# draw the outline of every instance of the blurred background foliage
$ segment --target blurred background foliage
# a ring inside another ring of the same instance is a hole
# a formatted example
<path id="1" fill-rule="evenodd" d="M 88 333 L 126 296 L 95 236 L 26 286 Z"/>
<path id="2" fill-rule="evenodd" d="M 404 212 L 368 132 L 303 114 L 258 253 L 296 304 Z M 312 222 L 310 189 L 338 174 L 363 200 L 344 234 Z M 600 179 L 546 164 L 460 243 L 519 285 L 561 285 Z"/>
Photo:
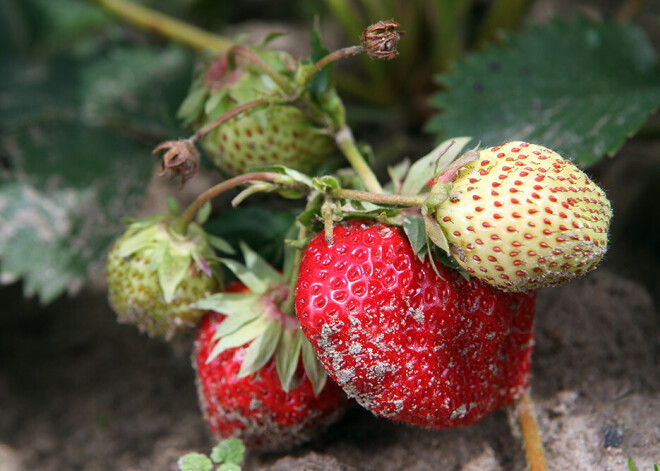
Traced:
<path id="1" fill-rule="evenodd" d="M 348 107 L 351 124 L 373 141 L 377 167 L 409 153 L 417 140 L 429 146 L 431 137 L 471 136 L 487 145 L 518 138 L 536 141 L 588 165 L 616 152 L 628 137 L 634 135 L 660 105 L 660 77 L 656 50 L 634 18 L 643 10 L 660 22 L 660 6 L 639 0 L 618 1 L 607 18 L 555 18 L 541 22 L 529 16 L 536 2 L 529 0 L 246 0 L 239 2 L 208 0 L 145 0 L 137 3 L 232 40 L 238 25 L 257 20 L 311 29 L 315 16 L 320 19 L 327 42 L 335 48 L 357 43 L 364 27 L 380 19 L 395 18 L 406 32 L 400 44 L 400 57 L 386 63 L 362 57 L 338 65 L 334 73 L 338 88 Z M 161 141 L 186 136 L 175 115 L 189 88 L 199 48 L 169 40 L 168 35 L 133 26 L 124 16 L 101 7 L 102 0 L 0 0 L 0 281 L 6 284 L 22 280 L 24 292 L 47 303 L 65 292 L 76 293 L 92 273 L 100 272 L 107 247 L 121 230 L 121 217 L 134 215 L 143 202 L 157 162 L 150 152 Z M 271 258 L 279 255 L 282 238 L 294 213 L 247 207 L 240 211 L 215 214 L 208 223 L 211 231 L 235 241 L 245 237 Z M 254 221 L 271 221 L 255 229 Z"/>

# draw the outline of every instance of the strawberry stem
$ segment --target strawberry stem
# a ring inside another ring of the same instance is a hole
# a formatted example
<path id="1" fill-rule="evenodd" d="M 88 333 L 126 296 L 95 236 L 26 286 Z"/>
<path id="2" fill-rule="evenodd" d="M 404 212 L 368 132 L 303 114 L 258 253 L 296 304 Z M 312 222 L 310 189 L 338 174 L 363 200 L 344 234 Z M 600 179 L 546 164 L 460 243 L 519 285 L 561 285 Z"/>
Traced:
<path id="1" fill-rule="evenodd" d="M 202 138 L 211 131 L 223 123 L 243 112 L 249 109 L 267 104 L 271 104 L 279 101 L 284 102 L 289 101 L 284 99 L 277 100 L 272 97 L 264 97 L 247 102 L 237 106 L 219 117 L 210 123 L 207 124 L 200 128 L 191 139 L 196 141 Z"/>
<path id="2" fill-rule="evenodd" d="M 384 191 L 373 171 L 366 161 L 356 145 L 352 132 L 348 126 L 344 125 L 336 132 L 335 139 L 338 146 L 352 167 L 361 179 L 366 189 L 373 193 L 377 193 L 382 194 Z"/>
<path id="3" fill-rule="evenodd" d="M 281 312 L 295 316 L 295 294 L 300 268 L 303 250 L 301 247 L 296 247 L 289 283 L 289 289 L 287 297 L 280 307 Z M 308 228 L 301 224 L 298 234 L 297 241 L 304 241 L 308 236 Z"/>
<path id="4" fill-rule="evenodd" d="M 226 191 L 245 183 L 252 181 L 269 181 L 275 183 L 291 186 L 293 182 L 291 178 L 283 174 L 271 172 L 254 172 L 240 175 L 224 181 L 208 189 L 199 195 L 186 209 L 181 216 L 174 230 L 182 234 L 186 234 L 188 226 L 195 218 L 198 212 L 204 205 L 207 202 Z"/>
<path id="5" fill-rule="evenodd" d="M 150 9 L 126 0 L 97 0 L 99 4 L 107 10 L 129 22 L 145 30 L 150 31 L 197 49 L 218 52 L 223 52 L 229 49 L 233 44 L 231 40 L 204 30 Z"/>
<path id="6" fill-rule="evenodd" d="M 346 199 L 373 203 L 376 204 L 391 205 L 409 207 L 417 207 L 421 208 L 426 206 L 427 200 L 426 196 L 409 196 L 392 194 L 374 193 L 365 191 L 346 189 L 332 189 L 327 192 L 329 196 L 336 199 Z"/>
<path id="7" fill-rule="evenodd" d="M 321 59 L 308 69 L 306 74 L 301 82 L 303 88 L 306 87 L 310 80 L 318 73 L 328 65 L 344 58 L 354 56 L 366 51 L 362 45 L 355 45 L 340 49 L 328 54 Z"/>
<path id="8" fill-rule="evenodd" d="M 529 388 L 519 400 L 516 408 L 518 424 L 520 429 L 525 450 L 525 453 L 529 471 L 548 471 L 548 466 L 546 461 L 542 442 L 537 421 L 535 415 L 533 402 L 530 393 Z"/>
<path id="9" fill-rule="evenodd" d="M 280 87 L 285 94 L 290 96 L 294 94 L 294 89 L 289 84 L 285 78 L 273 69 L 260 57 L 247 47 L 239 45 L 235 45 L 228 51 L 228 59 L 230 63 L 234 63 L 234 55 L 240 55 L 247 59 L 262 70 L 265 73 Z"/>

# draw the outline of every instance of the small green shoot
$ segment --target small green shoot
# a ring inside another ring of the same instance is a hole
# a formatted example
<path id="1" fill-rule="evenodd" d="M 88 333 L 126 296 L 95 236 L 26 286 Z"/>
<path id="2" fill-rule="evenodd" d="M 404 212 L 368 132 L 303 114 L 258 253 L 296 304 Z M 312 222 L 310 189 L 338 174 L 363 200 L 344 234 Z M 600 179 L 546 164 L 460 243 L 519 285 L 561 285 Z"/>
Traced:
<path id="1" fill-rule="evenodd" d="M 237 438 L 230 438 L 221 441 L 213 448 L 209 456 L 195 452 L 186 454 L 179 459 L 178 464 L 179 471 L 241 471 L 240 463 L 244 460 L 245 446 L 241 440 Z"/>

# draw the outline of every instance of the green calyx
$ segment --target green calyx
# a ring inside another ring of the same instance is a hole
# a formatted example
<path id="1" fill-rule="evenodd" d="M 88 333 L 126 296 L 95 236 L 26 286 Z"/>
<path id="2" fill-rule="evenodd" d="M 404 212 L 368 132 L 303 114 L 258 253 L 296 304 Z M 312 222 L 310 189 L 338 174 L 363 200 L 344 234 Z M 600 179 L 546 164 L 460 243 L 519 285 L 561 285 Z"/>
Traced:
<path id="1" fill-rule="evenodd" d="M 246 245 L 241 243 L 241 248 L 244 258 L 244 264 L 231 259 L 222 259 L 223 264 L 228 267 L 245 287 L 245 291 L 217 293 L 194 304 L 195 308 L 217 312 L 227 316 L 215 331 L 208 361 L 212 361 L 225 350 L 249 344 L 247 351 L 239 372 L 239 377 L 245 377 L 255 373 L 275 357 L 276 365 L 283 390 L 288 392 L 297 385 L 296 374 L 301 358 L 306 373 L 312 384 L 315 394 L 320 393 L 326 383 L 327 377 L 311 346 L 302 333 L 293 313 L 283 312 L 282 308 L 287 298 L 289 288 L 284 276 L 272 267 L 260 256 Z"/>
<path id="2" fill-rule="evenodd" d="M 232 251 L 231 246 L 222 240 L 208 235 L 204 231 L 201 226 L 196 223 L 189 224 L 185 235 L 180 234 L 173 229 L 177 221 L 168 215 L 159 215 L 132 223 L 115 247 L 115 255 L 121 258 L 129 258 L 139 253 L 149 253 L 149 269 L 157 274 L 157 280 L 165 303 L 172 303 L 176 291 L 192 270 L 200 272 L 208 277 L 220 282 L 221 276 L 212 245 L 225 252 Z"/>

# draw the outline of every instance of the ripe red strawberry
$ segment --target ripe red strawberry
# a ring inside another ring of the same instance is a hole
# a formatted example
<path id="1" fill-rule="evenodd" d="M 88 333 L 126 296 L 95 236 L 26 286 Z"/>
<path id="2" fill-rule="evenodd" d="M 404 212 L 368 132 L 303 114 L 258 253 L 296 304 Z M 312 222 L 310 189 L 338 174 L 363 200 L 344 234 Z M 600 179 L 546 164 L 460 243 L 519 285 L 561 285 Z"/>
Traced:
<path id="1" fill-rule="evenodd" d="M 334 151 L 334 140 L 326 130 L 327 124 L 318 114 L 292 105 L 275 104 L 264 107 L 248 110 L 217 127 L 202 139 L 201 144 L 216 165 L 230 175 L 244 173 L 250 168 L 280 164 L 307 173 L 311 172 Z M 195 84 L 188 97 L 182 105 L 179 115 L 196 128 L 206 125 L 239 105 L 281 92 L 273 80 L 258 67 L 239 56 L 234 58 L 234 64 L 230 64 L 225 53 L 218 57 Z M 274 70 L 293 82 L 297 64 L 291 56 L 284 52 L 255 47 L 251 49 Z"/>
<path id="2" fill-rule="evenodd" d="M 603 191 L 573 164 L 547 148 L 523 142 L 511 142 L 506 144 L 478 151 L 478 159 L 464 166 L 454 180 L 447 200 L 438 207 L 434 216 L 446 235 L 452 253 L 459 264 L 475 277 L 506 290 L 518 291 L 560 284 L 594 269 L 607 250 L 609 224 L 612 214 L 611 206 Z"/>
<path id="3" fill-rule="evenodd" d="M 203 306 L 214 309 L 203 320 L 199 328 L 193 354 L 200 406 L 209 429 L 218 438 L 239 437 L 248 447 L 271 451 L 289 448 L 315 437 L 344 412 L 348 403 L 346 395 L 334 382 L 329 381 L 293 316 L 282 313 L 278 306 L 287 296 L 288 288 L 278 273 L 263 264 L 252 251 L 245 255 L 263 269 L 259 275 L 235 263 L 229 266 L 254 289 L 237 282 L 230 284 L 224 293 L 219 293 L 203 301 Z"/>
<path id="4" fill-rule="evenodd" d="M 442 428 L 471 424 L 515 400 L 527 388 L 533 339 L 534 293 L 505 293 L 475 280 L 467 281 L 457 272 L 438 264 L 439 277 L 428 261 L 423 263 L 415 254 L 402 230 L 379 223 L 352 221 L 335 226 L 332 246 L 321 233 L 314 237 L 304 252 L 296 294 L 296 309 L 301 326 L 326 370 L 349 395 L 377 415 L 425 427 Z"/>
<path id="5" fill-rule="evenodd" d="M 111 248 L 106 265 L 109 303 L 118 316 L 118 322 L 136 325 L 143 333 L 168 339 L 178 332 L 196 325 L 204 312 L 190 305 L 219 288 L 220 276 L 212 270 L 211 260 L 215 257 L 206 234 L 199 225 L 192 223 L 186 236 L 176 233 L 168 216 L 162 215 L 132 223 Z"/>

